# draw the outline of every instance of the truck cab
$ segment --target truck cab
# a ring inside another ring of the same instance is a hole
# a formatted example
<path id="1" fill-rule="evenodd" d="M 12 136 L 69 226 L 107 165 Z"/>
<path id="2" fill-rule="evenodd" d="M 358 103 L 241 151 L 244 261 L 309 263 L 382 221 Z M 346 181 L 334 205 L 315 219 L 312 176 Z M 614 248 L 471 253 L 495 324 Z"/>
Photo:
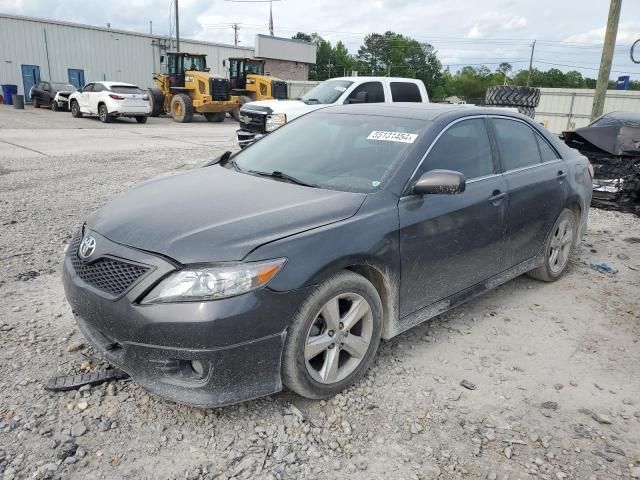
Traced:
<path id="1" fill-rule="evenodd" d="M 237 132 L 238 142 L 242 149 L 254 141 L 298 117 L 307 113 L 333 105 L 346 104 L 407 102 L 430 103 L 427 92 L 422 80 L 393 77 L 341 77 L 327 80 L 319 84 L 296 100 L 273 100 L 257 101 L 245 104 L 241 107 L 239 116 L 240 128 Z"/>

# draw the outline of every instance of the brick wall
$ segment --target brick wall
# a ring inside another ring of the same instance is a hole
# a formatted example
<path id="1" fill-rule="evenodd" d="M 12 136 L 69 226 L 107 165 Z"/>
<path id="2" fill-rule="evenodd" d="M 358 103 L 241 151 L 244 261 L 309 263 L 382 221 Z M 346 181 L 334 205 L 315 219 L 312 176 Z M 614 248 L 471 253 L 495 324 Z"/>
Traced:
<path id="1" fill-rule="evenodd" d="M 283 60 L 265 59 L 265 73 L 268 73 L 272 76 L 284 80 L 308 80 L 309 70 L 309 65 L 304 63 L 295 62 Z"/>

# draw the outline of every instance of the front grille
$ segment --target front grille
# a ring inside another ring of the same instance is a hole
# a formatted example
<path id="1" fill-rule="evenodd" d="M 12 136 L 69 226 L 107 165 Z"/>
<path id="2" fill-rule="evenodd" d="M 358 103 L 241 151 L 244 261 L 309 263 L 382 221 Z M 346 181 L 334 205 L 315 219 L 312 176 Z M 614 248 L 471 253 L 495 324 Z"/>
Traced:
<path id="1" fill-rule="evenodd" d="M 252 132 L 261 133 L 266 133 L 266 114 L 254 112 L 250 110 L 241 109 L 240 113 L 242 129 Z M 249 118 L 249 122 L 245 122 L 243 117 Z"/>
<path id="2" fill-rule="evenodd" d="M 218 101 L 226 101 L 230 99 L 230 83 L 228 79 L 222 78 L 210 78 L 210 82 L 211 96 L 213 100 Z"/>
<path id="3" fill-rule="evenodd" d="M 288 98 L 287 83 L 283 81 L 276 80 L 272 80 L 271 83 L 272 91 L 272 95 L 274 99 L 283 100 Z"/>
<path id="4" fill-rule="evenodd" d="M 87 263 L 78 257 L 78 249 L 82 238 L 79 233 L 73 238 L 69 247 L 70 251 L 69 253 L 74 271 L 83 281 L 97 289 L 114 296 L 118 296 L 122 294 L 141 278 L 144 274 L 148 272 L 149 268 L 119 260 L 107 257 L 103 257 L 89 263 Z"/>

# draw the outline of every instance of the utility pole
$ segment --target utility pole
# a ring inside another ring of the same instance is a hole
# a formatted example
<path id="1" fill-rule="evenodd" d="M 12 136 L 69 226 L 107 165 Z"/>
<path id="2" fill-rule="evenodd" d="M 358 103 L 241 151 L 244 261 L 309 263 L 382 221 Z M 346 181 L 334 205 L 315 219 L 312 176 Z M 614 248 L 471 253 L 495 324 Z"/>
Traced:
<path id="1" fill-rule="evenodd" d="M 607 91 L 616 39 L 621 8 L 622 0 L 611 0 L 601 60 L 599 72 L 591 115 L 591 121 L 602 115 Z"/>
<path id="2" fill-rule="evenodd" d="M 180 50 L 179 26 L 179 11 L 178 0 L 174 0 L 175 8 L 175 17 L 176 39 L 176 51 L 179 52 Z"/>
<path id="3" fill-rule="evenodd" d="M 239 42 L 239 38 L 238 33 L 240 28 L 238 24 L 236 23 L 231 25 L 234 31 L 234 45 L 237 46 Z"/>
<path id="4" fill-rule="evenodd" d="M 535 39 L 531 45 L 531 50 L 529 68 L 526 87 L 529 87 L 531 78 L 532 70 L 533 59 L 536 41 Z"/>

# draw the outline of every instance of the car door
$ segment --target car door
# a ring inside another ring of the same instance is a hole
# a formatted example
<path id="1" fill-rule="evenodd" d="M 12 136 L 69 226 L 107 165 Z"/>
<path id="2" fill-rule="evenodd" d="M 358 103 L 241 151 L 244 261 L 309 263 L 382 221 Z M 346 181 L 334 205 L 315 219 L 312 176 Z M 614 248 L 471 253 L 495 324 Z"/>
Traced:
<path id="1" fill-rule="evenodd" d="M 354 103 L 384 103 L 385 99 L 384 88 L 381 82 L 377 81 L 371 81 L 369 82 L 365 82 L 355 87 L 344 102 L 345 104 Z"/>
<path id="2" fill-rule="evenodd" d="M 106 89 L 104 85 L 100 83 L 95 83 L 91 92 L 88 98 L 88 106 L 90 114 L 98 114 L 98 106 L 99 100 L 102 94 Z"/>
<path id="3" fill-rule="evenodd" d="M 41 96 L 43 82 L 41 82 L 36 84 L 31 88 L 30 95 L 32 102 L 36 102 L 42 103 Z"/>
<path id="4" fill-rule="evenodd" d="M 42 82 L 42 94 L 41 99 L 43 104 L 47 106 L 50 106 L 52 98 L 51 84 L 48 82 Z"/>
<path id="5" fill-rule="evenodd" d="M 502 271 L 501 255 L 506 217 L 506 187 L 503 177 L 499 173 L 485 118 L 480 116 L 458 119 L 447 126 L 432 145 L 424 160 L 415 173 L 412 181 L 417 180 L 421 174 L 434 169 L 446 169 L 462 172 L 467 178 L 465 192 L 457 194 L 404 195 L 399 202 L 401 269 L 400 304 L 401 316 L 409 314 L 472 286 Z"/>
<path id="6" fill-rule="evenodd" d="M 90 83 L 82 88 L 82 92 L 79 95 L 79 102 L 82 113 L 89 113 L 90 111 L 89 106 L 89 102 L 90 94 L 92 94 L 95 83 Z"/>
<path id="7" fill-rule="evenodd" d="M 567 167 L 553 147 L 530 125 L 523 120 L 506 117 L 493 117 L 491 120 L 500 162 L 506 183 L 509 201 L 506 225 L 505 246 L 505 258 L 510 268 L 533 257 L 541 250 L 547 235 L 566 204 L 569 193 L 567 181 Z"/>

